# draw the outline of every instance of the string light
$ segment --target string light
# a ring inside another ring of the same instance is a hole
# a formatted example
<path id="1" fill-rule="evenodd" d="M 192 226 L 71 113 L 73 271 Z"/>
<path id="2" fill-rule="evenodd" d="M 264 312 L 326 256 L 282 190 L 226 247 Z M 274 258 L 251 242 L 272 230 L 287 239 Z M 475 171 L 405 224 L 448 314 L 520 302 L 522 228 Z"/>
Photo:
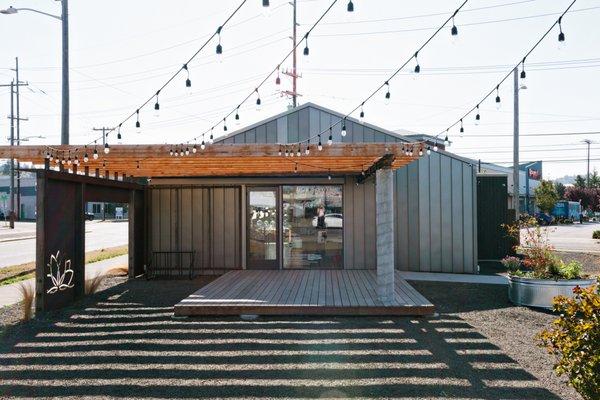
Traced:
<path id="1" fill-rule="evenodd" d="M 343 137 L 345 137 L 347 135 L 346 122 L 346 118 L 344 118 L 342 122 L 341 135 Z"/>
<path id="2" fill-rule="evenodd" d="M 434 152 L 437 152 L 438 151 L 438 147 L 437 143 L 435 143 L 433 148 Z"/>
<path id="3" fill-rule="evenodd" d="M 308 31 L 305 35 L 304 40 L 305 38 L 305 46 L 303 51 L 303 55 L 306 56 L 310 55 L 309 54 L 308 39 L 309 34 Z"/>
<path id="4" fill-rule="evenodd" d="M 187 157 L 188 155 L 189 157 L 190 153 L 189 147 L 186 147 L 185 154 Z"/>
<path id="5" fill-rule="evenodd" d="M 416 51 L 414 55 L 414 57 L 416 64 L 414 68 L 414 73 L 419 74 L 421 69 L 418 60 L 418 51 Z"/>
<path id="6" fill-rule="evenodd" d="M 499 85 L 497 85 L 496 88 L 496 95 L 495 102 L 497 111 L 498 110 L 501 108 L 501 100 L 499 94 Z"/>
<path id="7" fill-rule="evenodd" d="M 217 60 L 218 62 L 222 62 L 223 47 L 222 48 L 221 40 L 221 36 L 222 26 L 217 27 L 218 43 L 216 47 L 216 52 Z"/>
<path id="8" fill-rule="evenodd" d="M 364 102 L 362 102 L 361 106 L 361 110 L 359 115 L 360 117 L 360 119 L 364 119 L 365 114 L 364 111 Z"/>
<path id="9" fill-rule="evenodd" d="M 431 150 L 430 146 L 427 146 L 426 154 L 429 155 L 431 154 Z"/>
<path id="10" fill-rule="evenodd" d="M 521 64 L 522 64 L 522 69 L 520 75 L 520 79 L 522 80 L 526 79 L 526 73 L 524 63 L 525 65 L 525 58 L 524 58 Z"/>
<path id="11" fill-rule="evenodd" d="M 300 157 L 302 153 L 301 151 L 301 147 L 299 144 L 298 146 L 296 155 L 299 157 Z"/>
<path id="12" fill-rule="evenodd" d="M 331 175 L 331 171 L 332 170 L 328 169 L 328 180 L 331 180 L 332 179 Z"/>
<path id="13" fill-rule="evenodd" d="M 481 119 L 479 111 L 479 106 L 480 108 L 479 103 L 476 107 L 477 113 L 475 117 L 475 125 L 479 125 L 480 123 L 480 119 Z"/>
<path id="14" fill-rule="evenodd" d="M 332 131 L 332 127 L 330 126 L 329 130 L 329 134 L 327 143 L 330 147 L 331 146 L 333 142 Z"/>
<path id="15" fill-rule="evenodd" d="M 202 137 L 201 147 L 200 145 L 201 150 L 205 150 L 206 144 L 205 146 L 205 142 L 204 135 Z"/>
<path id="16" fill-rule="evenodd" d="M 453 38 L 456 38 L 454 37 L 458 36 L 458 29 L 454 23 L 454 16 L 452 16 L 452 29 L 450 29 L 450 33 L 451 33 Z M 453 14 L 456 15 L 456 12 Z"/>
<path id="17" fill-rule="evenodd" d="M 141 126 L 139 118 L 139 109 L 137 109 L 136 112 L 136 121 L 135 128 L 136 126 L 136 131 L 138 134 L 141 133 Z"/>
<path id="18" fill-rule="evenodd" d="M 227 132 L 226 131 L 228 130 L 226 123 L 226 118 L 223 118 L 223 131 Z"/>
<path id="19" fill-rule="evenodd" d="M 319 133 L 318 138 L 318 150 L 321 151 L 322 151 L 323 147 L 322 148 L 321 136 Z"/>
<path id="20" fill-rule="evenodd" d="M 70 150 L 68 153 L 67 165 L 71 165 L 72 161 L 71 162 Z"/>
<path id="21" fill-rule="evenodd" d="M 77 155 L 76 155 L 73 162 L 75 165 L 79 165 L 79 160 Z"/>
<path id="22" fill-rule="evenodd" d="M 174 154 L 173 148 L 171 147 L 169 152 L 170 156 L 173 156 Z"/>
<path id="23" fill-rule="evenodd" d="M 280 156 L 282 156 L 282 147 L 280 144 L 278 154 Z"/>
<path id="24" fill-rule="evenodd" d="M 137 162 L 136 168 L 139 169 L 140 169 L 140 162 L 138 159 Z"/>
<path id="25" fill-rule="evenodd" d="M 461 117 L 460 122 L 460 136 L 462 137 L 464 133 L 464 130 L 463 121 Z"/>
<path id="26" fill-rule="evenodd" d="M 182 69 L 186 71 L 186 77 L 185 86 L 188 92 L 188 94 L 191 94 L 191 90 L 192 84 L 190 79 L 190 75 L 187 63 L 183 65 Z"/>
<path id="27" fill-rule="evenodd" d="M 110 152 L 110 148 L 108 143 L 105 143 L 104 146 L 104 153 L 107 154 Z"/>
<path id="28" fill-rule="evenodd" d="M 285 157 L 288 157 L 289 155 L 289 151 L 286 145 L 285 148 Z"/>
<path id="29" fill-rule="evenodd" d="M 563 31 L 562 30 L 562 15 L 561 15 L 558 20 L 559 32 L 558 39 L 559 45 L 559 49 L 563 48 L 565 43 L 565 35 Z"/>
<path id="30" fill-rule="evenodd" d="M 93 159 L 96 160 L 98 159 L 98 152 L 96 146 L 94 148 L 93 155 Z"/>
<path id="31" fill-rule="evenodd" d="M 214 132 L 213 134 L 214 126 L 213 128 L 212 126 L 211 131 L 209 138 L 209 144 L 213 144 L 214 142 Z"/>
<path id="32" fill-rule="evenodd" d="M 155 114 L 154 112 L 156 118 L 157 117 L 159 116 L 160 105 L 159 102 L 159 97 L 160 91 L 159 89 L 156 93 L 156 101 L 154 106 Z"/>
<path id="33" fill-rule="evenodd" d="M 103 160 L 103 167 L 106 168 L 106 162 L 107 161 Z"/>
<path id="34" fill-rule="evenodd" d="M 278 64 L 277 71 L 277 76 L 275 82 L 276 85 L 280 85 L 281 84 L 280 71 L 280 67 Z"/>
<path id="35" fill-rule="evenodd" d="M 297 173 L 298 171 L 298 164 L 296 163 L 294 163 L 294 173 Z"/>
<path id="36" fill-rule="evenodd" d="M 87 163 L 89 160 L 88 154 L 87 151 L 87 149 L 84 154 L 83 161 L 84 159 L 84 163 Z"/>
<path id="37" fill-rule="evenodd" d="M 121 125 L 123 124 L 119 124 L 118 128 L 117 139 L 120 140 L 122 139 L 121 130 Z"/>
<path id="38" fill-rule="evenodd" d="M 389 105 L 391 96 L 390 89 L 389 81 L 386 81 L 384 85 L 388 88 L 387 89 L 385 96 L 385 104 L 388 105 Z"/>
<path id="39" fill-rule="evenodd" d="M 239 109 L 239 105 L 236 109 L 236 113 L 234 119 L 235 117 L 236 124 L 238 124 L 238 126 L 240 122 Z"/>
<path id="40" fill-rule="evenodd" d="M 354 5 L 352 1 L 353 0 L 350 0 L 347 6 L 347 12 L 354 12 Z"/>
<path id="41" fill-rule="evenodd" d="M 257 96 L 256 103 L 256 107 L 257 111 L 259 111 L 261 107 L 261 102 L 260 95 L 257 87 L 255 90 Z"/>
<path id="42" fill-rule="evenodd" d="M 196 154 L 197 152 L 197 144 L 195 143 L 192 149 L 192 153 Z"/>
<path id="43" fill-rule="evenodd" d="M 448 132 L 447 130 L 446 135 L 444 139 L 444 145 L 445 147 L 449 146 L 449 143 Z"/>
<path id="44" fill-rule="evenodd" d="M 308 142 L 305 149 L 305 155 L 309 155 L 310 153 L 310 148 L 309 150 L 310 144 L 310 142 Z"/>

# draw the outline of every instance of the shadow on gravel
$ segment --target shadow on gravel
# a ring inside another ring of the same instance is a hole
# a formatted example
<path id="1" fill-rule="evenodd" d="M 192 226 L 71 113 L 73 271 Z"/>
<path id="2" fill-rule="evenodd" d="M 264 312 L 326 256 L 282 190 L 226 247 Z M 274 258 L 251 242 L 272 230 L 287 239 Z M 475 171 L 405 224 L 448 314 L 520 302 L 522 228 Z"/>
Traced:
<path id="1" fill-rule="evenodd" d="M 191 398 L 212 397 L 390 397 L 514 399 L 560 399 L 460 317 L 444 315 L 438 318 L 261 318 L 255 321 L 242 321 L 238 318 L 172 319 L 172 305 L 197 288 L 186 282 L 134 282 L 117 285 L 76 309 L 53 315 L 54 320 L 41 320 L 23 327 L 12 341 L 1 346 L 0 359 L 0 396 L 29 398 L 78 396 Z"/>

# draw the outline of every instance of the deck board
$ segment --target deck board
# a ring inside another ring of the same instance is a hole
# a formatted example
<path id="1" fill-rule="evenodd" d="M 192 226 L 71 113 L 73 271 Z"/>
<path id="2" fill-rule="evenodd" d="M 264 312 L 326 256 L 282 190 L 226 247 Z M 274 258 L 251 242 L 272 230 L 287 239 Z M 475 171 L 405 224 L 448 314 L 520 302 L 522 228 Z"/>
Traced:
<path id="1" fill-rule="evenodd" d="M 204 315 L 270 314 L 277 315 L 426 315 L 434 312 L 434 306 L 396 273 L 395 289 L 396 295 L 392 304 L 385 305 L 377 299 L 377 281 L 376 272 L 372 270 L 295 270 L 291 271 L 269 270 L 238 270 L 229 272 L 218 278 L 175 305 L 175 315 L 183 316 Z"/>

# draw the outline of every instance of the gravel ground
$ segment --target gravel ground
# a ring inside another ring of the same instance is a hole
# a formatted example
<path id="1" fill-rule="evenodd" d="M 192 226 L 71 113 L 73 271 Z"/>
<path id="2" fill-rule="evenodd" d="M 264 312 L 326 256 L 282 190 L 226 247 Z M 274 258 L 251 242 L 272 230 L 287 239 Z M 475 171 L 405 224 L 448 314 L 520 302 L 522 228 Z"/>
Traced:
<path id="1" fill-rule="evenodd" d="M 431 318 L 260 318 L 254 321 L 244 321 L 234 317 L 178 319 L 172 318 L 172 306 L 206 282 L 174 281 L 127 281 L 113 277 L 106 281 L 107 289 L 63 311 L 45 314 L 28 323 L 8 326 L 0 345 L 0 397 L 171 398 L 209 398 L 242 397 L 278 398 L 331 397 L 448 399 L 457 398 L 508 399 L 581 399 L 551 373 L 552 359 L 534 344 L 532 337 L 553 319 L 552 315 L 509 305 L 504 286 L 411 282 L 416 288 L 438 306 L 441 315 Z"/>

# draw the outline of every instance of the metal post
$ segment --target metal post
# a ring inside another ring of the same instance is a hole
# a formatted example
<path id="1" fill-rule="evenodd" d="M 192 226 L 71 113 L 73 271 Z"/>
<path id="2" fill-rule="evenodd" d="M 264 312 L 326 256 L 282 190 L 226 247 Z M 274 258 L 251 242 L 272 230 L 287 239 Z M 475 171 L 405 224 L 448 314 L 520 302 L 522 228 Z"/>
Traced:
<path id="1" fill-rule="evenodd" d="M 17 146 L 21 145 L 20 144 L 20 102 L 19 100 L 20 96 L 19 89 L 20 85 L 19 76 L 19 66 L 18 57 L 15 57 L 16 88 L 16 134 Z M 17 159 L 17 180 L 16 203 L 16 219 L 20 221 L 21 209 L 20 210 L 21 203 L 21 188 L 20 163 Z"/>
<path id="2" fill-rule="evenodd" d="M 589 188 L 591 187 L 590 174 L 590 146 L 592 142 L 590 139 L 585 139 L 583 142 L 587 144 L 587 187 Z"/>
<path id="3" fill-rule="evenodd" d="M 9 205 L 9 214 L 10 228 L 14 230 L 14 164 L 14 158 L 10 158 L 10 183 L 9 194 L 10 198 Z M 14 120 L 14 81 L 12 81 L 10 87 L 10 143 L 11 147 L 14 146 L 14 135 L 15 131 Z"/>
<path id="4" fill-rule="evenodd" d="M 61 130 L 61 144 L 69 144 L 69 67 L 69 57 L 68 34 L 68 0 L 61 0 L 62 6 L 62 14 L 61 18 L 62 24 L 62 107 Z"/>
<path id="5" fill-rule="evenodd" d="M 520 188 L 519 179 L 519 81 L 518 70 L 516 67 L 513 72 L 514 82 L 514 130 L 513 153 L 513 205 L 515 209 L 515 219 L 519 220 L 519 201 L 520 193 L 519 186 Z"/>

